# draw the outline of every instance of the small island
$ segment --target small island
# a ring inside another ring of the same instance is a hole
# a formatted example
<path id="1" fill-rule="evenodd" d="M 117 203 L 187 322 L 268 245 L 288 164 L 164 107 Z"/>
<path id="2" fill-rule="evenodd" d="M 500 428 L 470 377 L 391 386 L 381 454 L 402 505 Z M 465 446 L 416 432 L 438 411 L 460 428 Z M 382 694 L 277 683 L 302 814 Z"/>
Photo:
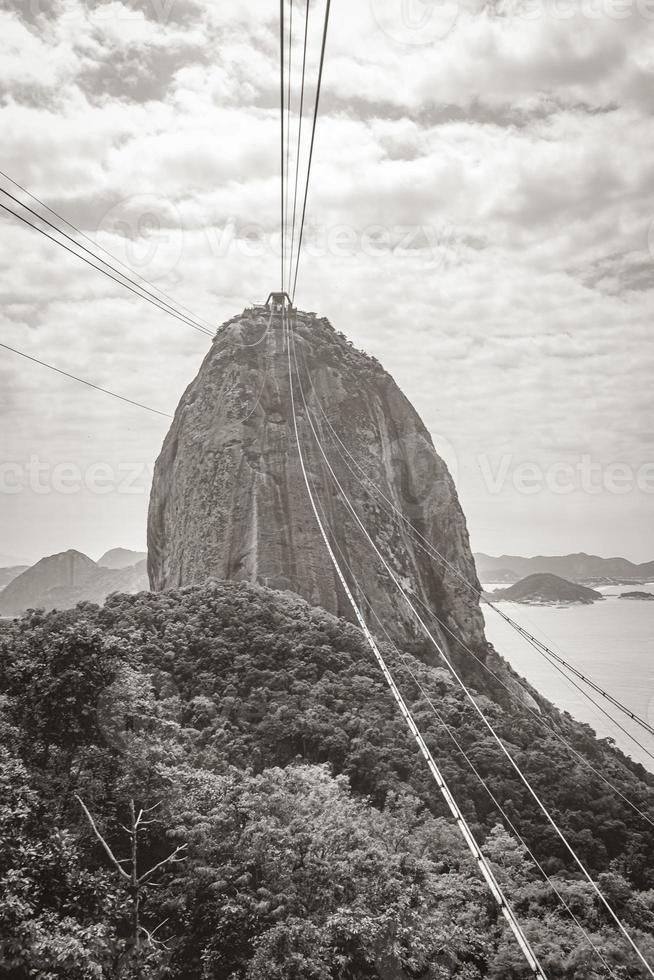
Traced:
<path id="1" fill-rule="evenodd" d="M 654 594 L 642 591 L 631 591 L 629 592 L 624 592 L 619 595 L 620 599 L 634 600 L 639 601 L 654 601 Z"/>
<path id="2" fill-rule="evenodd" d="M 567 580 L 556 575 L 548 573 L 535 573 L 524 578 L 507 588 L 495 590 L 492 594 L 492 599 L 502 599 L 529 604 L 548 604 L 557 605 L 580 604 L 590 604 L 605 598 L 600 592 Z"/>

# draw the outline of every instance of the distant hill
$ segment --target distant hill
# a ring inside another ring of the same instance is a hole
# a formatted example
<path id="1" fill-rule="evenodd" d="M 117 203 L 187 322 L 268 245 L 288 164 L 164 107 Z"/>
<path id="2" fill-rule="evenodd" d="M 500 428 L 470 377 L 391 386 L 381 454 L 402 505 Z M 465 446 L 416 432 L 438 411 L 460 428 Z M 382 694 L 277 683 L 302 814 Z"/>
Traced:
<path id="1" fill-rule="evenodd" d="M 527 557 L 504 555 L 495 557 L 482 553 L 475 553 L 475 559 L 478 576 L 482 582 L 497 582 L 506 581 L 507 577 L 495 577 L 501 575 L 514 574 L 516 580 L 535 573 L 548 573 L 560 576 L 574 582 L 627 581 L 642 582 L 654 577 L 654 561 L 637 564 L 621 557 L 607 558 L 581 553 L 559 556 L 541 556 Z"/>
<path id="2" fill-rule="evenodd" d="M 0 590 L 4 589 L 9 583 L 28 568 L 28 565 L 16 565 L 18 566 L 6 567 L 0 567 Z"/>
<path id="3" fill-rule="evenodd" d="M 115 548 L 107 551 L 98 559 L 97 564 L 102 567 L 112 569 L 121 569 L 129 567 L 147 559 L 147 552 L 135 551 L 122 548 Z"/>
<path id="4" fill-rule="evenodd" d="M 147 563 L 145 559 L 123 569 L 110 569 L 98 568 L 98 574 L 84 584 L 82 600 L 94 602 L 99 605 L 103 604 L 108 595 L 114 592 L 133 594 L 149 590 L 149 584 L 147 572 Z M 82 601 L 78 599 L 74 601 Z"/>
<path id="5" fill-rule="evenodd" d="M 30 563 L 27 558 L 4 554 L 0 554 L 0 569 L 1 569 L 19 566 L 23 566 L 27 567 Z"/>
<path id="6" fill-rule="evenodd" d="M 604 598 L 599 592 L 549 573 L 537 573 L 528 576 L 506 589 L 495 590 L 492 594 L 494 598 L 500 598 L 523 603 L 575 603 L 588 604 Z"/>
<path id="7" fill-rule="evenodd" d="M 18 615 L 28 608 L 41 605 L 46 601 L 51 605 L 63 608 L 57 601 L 50 602 L 45 598 L 51 590 L 76 590 L 95 571 L 96 565 L 89 557 L 75 550 L 71 550 L 44 558 L 12 580 L 0 595 L 0 612 L 4 615 Z"/>
<path id="8" fill-rule="evenodd" d="M 654 594 L 648 592 L 638 591 L 622 592 L 619 597 L 621 599 L 641 601 L 654 601 Z"/>
<path id="9" fill-rule="evenodd" d="M 26 609 L 39 607 L 64 609 L 72 607 L 81 601 L 89 601 L 101 604 L 111 592 L 135 593 L 149 588 L 145 560 L 120 570 L 101 567 L 81 552 L 70 550 L 62 553 L 46 557 L 11 580 L 0 593 L 0 615 L 13 616 L 22 614 Z"/>

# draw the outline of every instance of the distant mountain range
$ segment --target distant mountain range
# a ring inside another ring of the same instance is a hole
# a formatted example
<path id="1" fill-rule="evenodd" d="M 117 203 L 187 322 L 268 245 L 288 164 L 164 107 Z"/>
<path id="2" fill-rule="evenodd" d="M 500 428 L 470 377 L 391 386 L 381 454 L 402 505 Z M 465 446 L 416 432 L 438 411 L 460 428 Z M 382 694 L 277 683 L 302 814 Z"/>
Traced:
<path id="1" fill-rule="evenodd" d="M 550 573 L 577 583 L 608 584 L 615 582 L 642 582 L 654 580 L 654 561 L 637 564 L 621 557 L 607 558 L 581 553 L 559 556 L 545 556 L 525 557 L 509 555 L 503 555 L 496 557 L 476 552 L 475 557 L 478 576 L 482 582 L 507 583 L 515 582 L 531 574 Z"/>
<path id="2" fill-rule="evenodd" d="M 0 555 L 0 615 L 8 616 L 19 615 L 29 608 L 69 608 L 81 601 L 90 601 L 101 604 L 111 592 L 133 593 L 149 589 L 145 552 L 116 547 L 107 551 L 96 562 L 81 552 L 72 550 L 43 558 L 31 567 L 22 561 L 8 567 L 2 567 L 2 562 L 10 557 Z M 637 564 L 621 557 L 607 558 L 581 553 L 559 556 L 542 556 L 526 557 L 510 555 L 493 556 L 476 552 L 475 557 L 478 576 L 481 582 L 522 586 L 522 580 L 536 576 L 551 576 L 569 584 L 594 585 L 617 583 L 641 583 L 654 580 L 654 561 Z M 547 582 L 543 579 L 545 592 L 541 601 L 585 601 L 579 595 L 576 600 L 554 587 L 548 591 Z M 525 601 L 521 594 L 511 595 L 505 590 L 504 598 Z"/>
<path id="3" fill-rule="evenodd" d="M 97 560 L 97 565 L 105 568 L 116 569 L 127 568 L 147 559 L 147 552 L 137 551 L 121 548 L 115 548 L 107 551 Z"/>
<path id="4" fill-rule="evenodd" d="M 130 552 L 125 549 L 115 549 L 105 554 L 97 563 L 83 553 L 73 550 L 43 558 L 34 565 L 25 569 L 21 568 L 1 569 L 0 584 L 5 586 L 0 593 L 0 615 L 7 616 L 21 615 L 28 608 L 64 609 L 74 607 L 78 602 L 87 601 L 102 604 L 110 593 L 117 592 L 134 593 L 149 589 L 146 562 L 142 552 Z M 129 558 L 137 559 L 126 564 Z"/>

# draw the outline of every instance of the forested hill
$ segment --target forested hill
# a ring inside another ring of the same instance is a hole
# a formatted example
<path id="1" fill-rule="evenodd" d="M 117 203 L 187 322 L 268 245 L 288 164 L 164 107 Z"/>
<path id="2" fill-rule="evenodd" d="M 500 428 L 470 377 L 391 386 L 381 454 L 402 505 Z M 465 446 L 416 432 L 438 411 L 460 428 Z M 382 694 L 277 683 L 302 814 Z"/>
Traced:
<path id="1" fill-rule="evenodd" d="M 0 976 L 8 978 L 171 978 L 175 980 L 353 980 L 399 978 L 522 980 L 528 976 L 520 953 L 478 875 L 357 629 L 294 596 L 244 584 L 221 582 L 175 592 L 111 597 L 103 609 L 87 604 L 66 612 L 38 613 L 4 626 L 0 641 L 0 879 Z M 632 980 L 645 976 L 518 780 L 445 670 L 386 651 L 402 689 L 466 816 L 483 844 L 550 977 L 591 980 L 611 976 L 524 852 L 505 830 L 489 796 L 452 744 L 425 698 L 431 699 L 509 814 L 618 978 Z M 654 819 L 654 779 L 546 705 L 541 724 L 518 700 L 491 700 L 486 691 L 479 700 L 649 958 L 654 957 L 654 838 L 649 825 L 547 729 L 553 726 L 624 794 Z M 140 945 L 132 947 L 134 887 L 118 872 L 91 829 L 90 816 L 123 869 L 130 868 L 130 800 L 146 812 L 139 844 Z"/>

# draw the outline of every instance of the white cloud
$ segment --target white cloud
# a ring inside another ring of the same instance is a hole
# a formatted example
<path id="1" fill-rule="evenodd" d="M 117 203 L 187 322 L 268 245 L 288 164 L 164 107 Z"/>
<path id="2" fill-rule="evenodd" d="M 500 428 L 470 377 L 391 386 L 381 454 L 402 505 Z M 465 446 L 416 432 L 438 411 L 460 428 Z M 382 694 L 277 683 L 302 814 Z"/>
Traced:
<path id="1" fill-rule="evenodd" d="M 642 518 L 651 498 L 637 493 L 620 503 L 574 500 L 574 521 L 561 517 L 561 498 L 545 493 L 529 502 L 509 488 L 490 498 L 478 465 L 483 454 L 510 453 L 517 460 L 574 460 L 587 451 L 603 465 L 624 457 L 635 467 L 651 457 L 653 264 L 647 237 L 654 214 L 651 183 L 653 43 L 642 18 L 498 16 L 462 9 L 451 34 L 437 44 L 402 44 L 380 28 L 373 1 L 333 10 L 299 294 L 300 305 L 320 311 L 392 371 L 427 423 L 459 456 L 460 487 L 475 546 L 490 551 L 605 549 L 598 512 L 621 524 L 625 552 L 644 559 L 654 552 Z M 84 5 L 74 0 L 35 25 L 6 12 L 0 16 L 0 123 L 4 135 L 3 168 L 129 262 L 148 260 L 138 270 L 216 324 L 266 294 L 278 276 L 278 73 L 275 10 L 237 2 L 132 7 L 119 3 Z M 136 299 L 2 214 L 0 327 L 9 344 L 163 410 L 172 410 L 206 350 L 205 338 Z M 3 457 L 119 463 L 135 459 L 150 467 L 167 424 L 5 354 L 0 357 Z M 7 501 L 4 551 L 24 552 L 77 546 L 95 553 L 117 543 L 142 546 L 147 492 L 136 495 L 80 496 L 77 509 L 61 496 L 31 494 Z M 310 79 L 314 79 L 321 24 L 317 7 L 312 18 Z"/>

